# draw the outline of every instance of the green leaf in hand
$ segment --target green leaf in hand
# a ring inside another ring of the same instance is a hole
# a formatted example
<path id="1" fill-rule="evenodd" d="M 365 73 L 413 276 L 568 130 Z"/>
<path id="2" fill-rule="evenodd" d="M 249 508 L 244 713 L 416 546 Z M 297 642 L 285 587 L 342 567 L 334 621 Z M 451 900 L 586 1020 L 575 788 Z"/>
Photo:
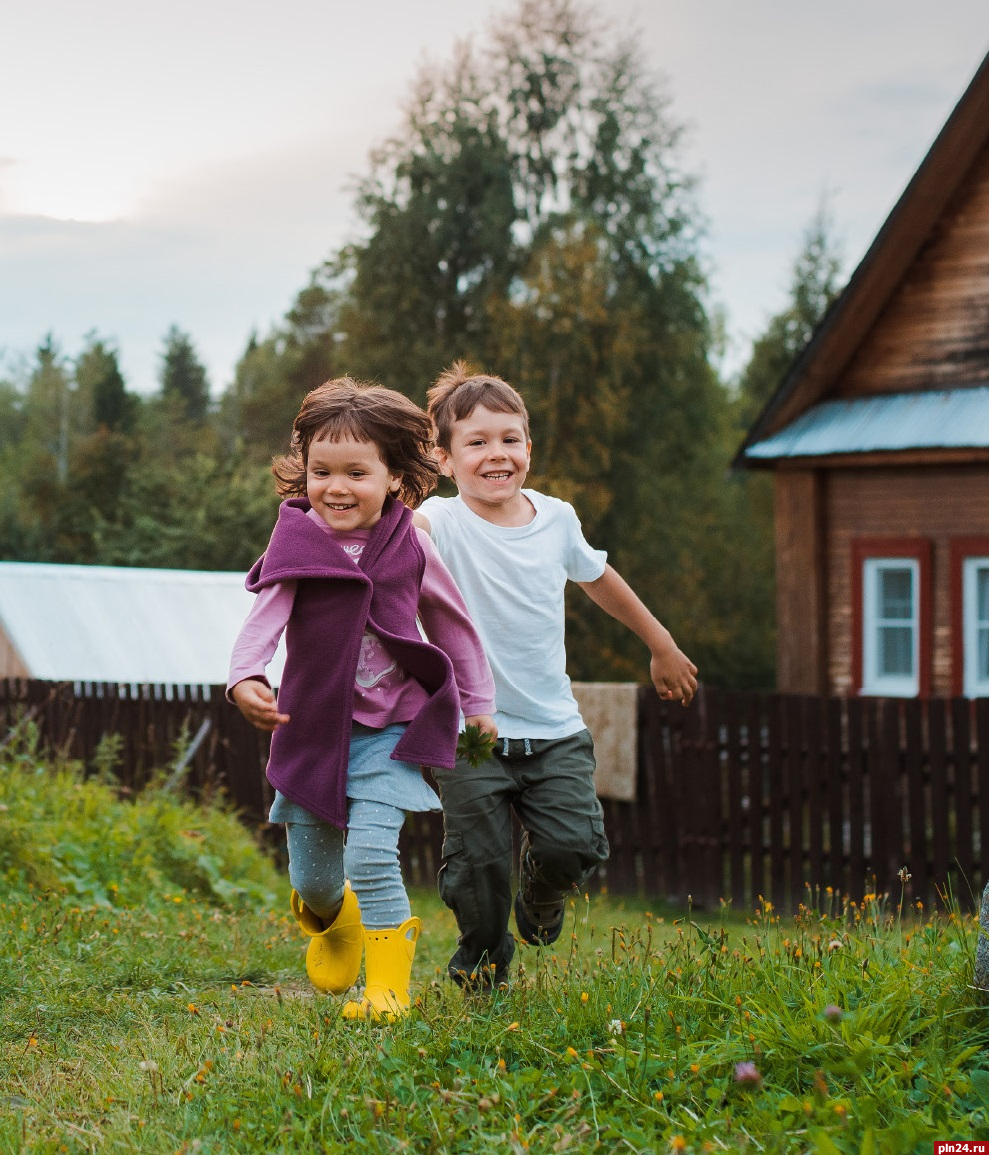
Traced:
<path id="1" fill-rule="evenodd" d="M 457 757 L 466 760 L 469 766 L 476 767 L 489 758 L 495 748 L 496 740 L 490 733 L 482 731 L 478 724 L 468 724 L 464 731 L 460 733 L 456 749 Z"/>

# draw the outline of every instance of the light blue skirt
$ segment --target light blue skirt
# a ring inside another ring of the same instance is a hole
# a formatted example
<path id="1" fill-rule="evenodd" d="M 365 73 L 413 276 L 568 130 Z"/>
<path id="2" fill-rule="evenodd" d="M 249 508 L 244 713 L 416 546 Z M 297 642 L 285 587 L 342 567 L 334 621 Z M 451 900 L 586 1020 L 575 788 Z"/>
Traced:
<path id="1" fill-rule="evenodd" d="M 425 781 L 418 765 L 391 759 L 391 754 L 406 728 L 405 724 L 395 724 L 382 729 L 373 729 L 354 721 L 351 736 L 347 783 L 347 798 L 385 803 L 407 812 L 436 811 L 442 809 L 437 794 Z M 312 814 L 298 803 L 288 799 L 276 790 L 275 798 L 269 813 L 269 821 L 273 823 L 322 824 L 323 820 Z"/>

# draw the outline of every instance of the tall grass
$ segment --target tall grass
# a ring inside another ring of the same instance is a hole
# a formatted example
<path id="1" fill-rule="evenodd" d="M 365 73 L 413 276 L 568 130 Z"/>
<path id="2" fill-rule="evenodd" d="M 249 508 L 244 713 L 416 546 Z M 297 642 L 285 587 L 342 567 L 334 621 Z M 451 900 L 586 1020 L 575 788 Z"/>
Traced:
<path id="1" fill-rule="evenodd" d="M 492 998 L 466 997 L 443 977 L 457 928 L 432 893 L 413 896 L 426 927 L 416 965 L 418 1007 L 391 1027 L 343 1022 L 338 1000 L 312 994 L 304 975 L 304 943 L 287 914 L 287 884 L 234 817 L 218 808 L 199 809 L 155 788 L 133 800 L 120 800 L 110 781 L 84 781 L 76 767 L 47 764 L 27 745 L 0 765 L 0 1040 L 0 1151 L 267 1151 L 470 1152 L 655 1151 L 914 1152 L 937 1138 L 989 1139 L 989 1030 L 981 995 L 969 988 L 976 930 L 969 916 L 904 910 L 901 896 L 870 896 L 858 906 L 831 894 L 811 896 L 796 918 L 780 918 L 767 902 L 755 917 L 650 909 L 642 902 L 590 898 L 572 905 L 566 932 L 553 948 L 521 948 L 512 991 Z"/>

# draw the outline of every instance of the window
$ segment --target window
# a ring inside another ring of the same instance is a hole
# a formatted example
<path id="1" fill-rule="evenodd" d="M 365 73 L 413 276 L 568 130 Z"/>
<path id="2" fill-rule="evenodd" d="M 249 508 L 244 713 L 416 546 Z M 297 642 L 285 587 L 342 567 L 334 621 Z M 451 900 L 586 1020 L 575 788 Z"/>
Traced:
<path id="1" fill-rule="evenodd" d="M 951 630 L 953 693 L 972 698 L 989 696 L 989 537 L 955 538 L 951 543 Z"/>
<path id="2" fill-rule="evenodd" d="M 964 694 L 969 697 L 989 696 L 989 557 L 969 557 L 964 560 L 962 577 L 963 593 L 963 612 Z"/>
<path id="3" fill-rule="evenodd" d="M 852 621 L 853 627 L 853 681 L 861 694 L 889 697 L 928 696 L 930 683 L 930 542 L 920 539 L 860 539 L 853 542 Z"/>
<path id="4" fill-rule="evenodd" d="M 904 697 L 917 696 L 919 689 L 919 563 L 909 559 L 867 559 L 864 564 L 863 619 L 863 691 L 868 694 Z"/>

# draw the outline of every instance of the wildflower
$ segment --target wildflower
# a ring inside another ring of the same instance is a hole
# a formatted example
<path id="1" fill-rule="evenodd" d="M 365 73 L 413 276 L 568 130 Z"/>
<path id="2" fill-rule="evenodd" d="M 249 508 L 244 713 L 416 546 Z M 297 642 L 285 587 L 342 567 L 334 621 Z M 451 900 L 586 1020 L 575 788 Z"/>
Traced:
<path id="1" fill-rule="evenodd" d="M 518 1021 L 510 1023 L 506 1029 L 509 1031 L 515 1031 L 519 1030 L 520 1025 Z"/>
<path id="2" fill-rule="evenodd" d="M 830 1004 L 824 1008 L 824 1018 L 830 1022 L 834 1022 L 838 1021 L 842 1018 L 843 1012 L 841 1008 L 834 1004 Z"/>
<path id="3" fill-rule="evenodd" d="M 693 1074 L 698 1074 L 700 1070 L 700 1065 L 695 1063 L 690 1065 L 690 1069 Z"/>
<path id="4" fill-rule="evenodd" d="M 618 1034 L 624 1032 L 624 1025 L 622 1020 L 616 1018 L 609 1021 L 608 1028 L 609 1033 L 614 1034 Z"/>
<path id="5" fill-rule="evenodd" d="M 139 1064 L 139 1069 L 150 1073 L 154 1073 L 158 1071 L 158 1065 L 152 1060 L 142 1060 Z"/>
<path id="6" fill-rule="evenodd" d="M 738 1084 L 756 1086 L 760 1085 L 762 1081 L 762 1077 L 754 1062 L 750 1061 L 744 1061 L 736 1064 L 734 1070 L 734 1081 Z"/>
<path id="7" fill-rule="evenodd" d="M 577 1057 L 578 1053 L 575 1048 L 571 1046 L 567 1048 L 566 1054 L 573 1059 Z"/>
<path id="8" fill-rule="evenodd" d="M 898 877 L 901 883 L 905 884 L 913 877 L 906 866 L 903 866 L 898 873 Z"/>
<path id="9" fill-rule="evenodd" d="M 581 992 L 581 1003 L 587 1003 L 589 999 L 589 996 L 587 992 Z"/>
<path id="10" fill-rule="evenodd" d="M 674 1135 L 670 1141 L 670 1147 L 671 1151 L 685 1151 L 688 1145 L 687 1140 L 681 1135 Z"/>

